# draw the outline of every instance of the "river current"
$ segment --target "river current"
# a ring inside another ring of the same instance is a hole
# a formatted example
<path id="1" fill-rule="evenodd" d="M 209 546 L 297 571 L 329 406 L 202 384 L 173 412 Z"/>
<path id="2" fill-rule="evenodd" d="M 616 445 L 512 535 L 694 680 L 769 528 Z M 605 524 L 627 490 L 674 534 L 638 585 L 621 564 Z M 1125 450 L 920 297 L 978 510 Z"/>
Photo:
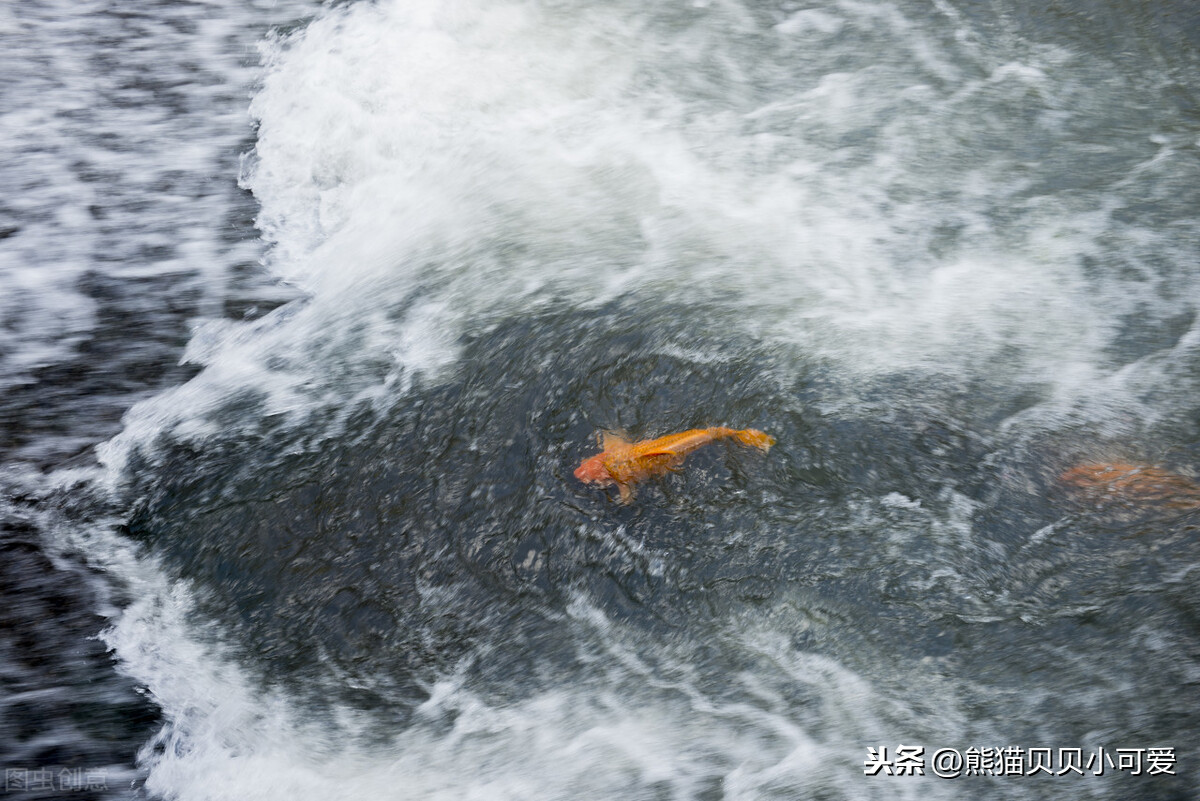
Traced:
<path id="1" fill-rule="evenodd" d="M 1194 799 L 1200 791 L 1200 539 L 1194 510 L 1080 500 L 1060 477 L 1081 462 L 1145 463 L 1200 477 L 1200 95 L 1200 18 L 1188 2 L 897 0 L 626 2 L 523 0 L 71 3 L 45 0 L 0 8 L 5 197 L 0 200 L 0 595 L 0 757 L 14 798 L 289 799 L 659 800 L 854 799 Z M 693 455 L 684 470 L 645 484 L 630 505 L 571 476 L 604 429 L 642 438 L 708 425 L 763 428 L 778 440 L 768 455 L 717 444 Z M 957 779 L 933 755 L 951 749 L 966 760 Z M 923 770 L 900 769 L 917 746 Z"/>

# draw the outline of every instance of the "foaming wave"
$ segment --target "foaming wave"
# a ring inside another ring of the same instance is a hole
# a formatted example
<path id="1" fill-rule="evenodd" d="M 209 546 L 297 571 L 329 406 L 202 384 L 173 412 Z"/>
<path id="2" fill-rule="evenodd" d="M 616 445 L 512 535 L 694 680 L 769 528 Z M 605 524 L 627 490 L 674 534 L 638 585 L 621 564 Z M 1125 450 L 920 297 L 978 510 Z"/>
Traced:
<path id="1" fill-rule="evenodd" d="M 1138 142 L 1098 144 L 1101 109 L 1121 100 L 1120 89 L 1094 88 L 1093 72 L 1113 68 L 1055 48 L 984 48 L 970 35 L 949 43 L 898 7 L 845 3 L 780 19 L 734 4 L 658 13 L 637 9 L 580 10 L 524 2 L 363 3 L 328 14 L 301 33 L 268 45 L 268 75 L 251 109 L 260 122 L 259 141 L 243 177 L 262 204 L 260 219 L 277 272 L 319 294 L 389 286 L 391 292 L 427 292 L 445 303 L 441 325 L 451 331 L 485 324 L 487 318 L 561 296 L 582 305 L 631 292 L 683 302 L 715 299 L 745 312 L 747 328 L 832 359 L 845 370 L 1001 373 L 1004 380 L 1050 384 L 1073 396 L 1123 363 L 1108 350 L 1135 313 L 1154 325 L 1189 308 L 1178 281 L 1129 280 L 1130 270 L 1145 270 L 1147 236 L 1170 258 L 1181 257 L 1180 245 L 1121 217 L 1151 175 L 1163 172 Z M 1083 199 L 1066 159 L 1103 146 L 1111 157 L 1095 166 L 1098 195 Z"/>
<path id="2" fill-rule="evenodd" d="M 119 556 L 126 545 L 115 541 L 109 568 L 128 567 L 141 595 L 103 636 L 124 658 L 122 667 L 146 683 L 168 722 L 143 750 L 148 791 L 183 800 L 229 798 L 380 799 L 605 799 L 614 797 L 729 798 L 793 797 L 817 791 L 844 798 L 942 798 L 951 788 L 931 777 L 875 784 L 860 779 L 866 744 L 889 743 L 921 731 L 960 729 L 950 701 L 930 679 L 913 674 L 898 683 L 895 664 L 881 680 L 867 680 L 830 658 L 796 649 L 787 637 L 757 617 L 741 628 L 714 632 L 703 649 L 729 649 L 745 667 L 712 679 L 686 643 L 650 645 L 587 605 L 575 604 L 564 622 L 581 645 L 579 675 L 560 676 L 528 697 L 505 701 L 478 695 L 457 675 L 448 675 L 433 685 L 410 726 L 383 735 L 365 713 L 343 708 L 315 719 L 283 692 L 260 689 L 196 627 L 191 592 L 184 583 L 169 584 L 146 562 Z M 913 713 L 914 696 L 937 708 L 936 722 Z M 791 616 L 795 610 L 780 609 L 775 621 Z M 905 697 L 891 695 L 899 685 Z"/>

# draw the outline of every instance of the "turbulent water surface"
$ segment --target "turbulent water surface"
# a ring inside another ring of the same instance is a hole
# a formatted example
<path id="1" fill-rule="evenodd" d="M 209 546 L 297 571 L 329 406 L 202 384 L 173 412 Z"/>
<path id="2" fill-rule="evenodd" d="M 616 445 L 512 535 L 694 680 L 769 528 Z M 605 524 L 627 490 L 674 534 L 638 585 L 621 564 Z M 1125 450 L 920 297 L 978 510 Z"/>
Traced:
<path id="1" fill-rule="evenodd" d="M 60 767 L 93 777 L 74 797 L 194 799 L 720 799 L 1007 798 L 1190 799 L 1200 794 L 1200 546 L 1194 510 L 1081 500 L 1058 477 L 1079 462 L 1144 462 L 1200 476 L 1200 219 L 1200 17 L 1188 2 L 899 0 L 627 2 L 524 0 L 71 3 L 43 0 L 0 8 L 5 197 L 0 202 L 0 522 L 3 526 L 0 752 L 19 799 L 61 796 Z M 693 455 L 685 470 L 646 484 L 631 505 L 571 477 L 603 428 L 647 437 L 709 424 L 762 428 L 778 438 L 769 455 L 720 444 Z M 1099 753 L 1104 775 L 933 775 L 934 751 L 1013 748 Z M 864 775 L 870 749 L 924 746 L 925 776 Z M 1149 775 L 1104 763 L 1121 749 L 1173 749 L 1170 771 Z"/>

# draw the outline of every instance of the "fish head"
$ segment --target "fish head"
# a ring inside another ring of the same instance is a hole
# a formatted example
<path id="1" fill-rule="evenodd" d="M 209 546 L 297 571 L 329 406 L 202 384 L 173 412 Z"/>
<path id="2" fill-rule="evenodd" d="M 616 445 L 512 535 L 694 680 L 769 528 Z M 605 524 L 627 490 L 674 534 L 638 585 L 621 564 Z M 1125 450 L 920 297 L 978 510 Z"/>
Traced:
<path id="1" fill-rule="evenodd" d="M 602 453 L 584 460 L 574 472 L 575 478 L 585 483 L 607 484 L 612 483 L 613 479 L 604 463 L 604 454 Z"/>

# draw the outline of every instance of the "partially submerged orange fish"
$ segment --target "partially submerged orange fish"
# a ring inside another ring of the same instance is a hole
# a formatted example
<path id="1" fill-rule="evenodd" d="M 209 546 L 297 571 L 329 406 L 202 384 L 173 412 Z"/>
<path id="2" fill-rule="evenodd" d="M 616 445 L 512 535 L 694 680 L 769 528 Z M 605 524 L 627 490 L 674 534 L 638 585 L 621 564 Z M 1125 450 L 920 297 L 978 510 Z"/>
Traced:
<path id="1" fill-rule="evenodd" d="M 601 436 L 602 452 L 583 461 L 573 475 L 582 482 L 603 485 L 617 484 L 622 503 L 629 503 L 634 497 L 636 483 L 655 475 L 660 475 L 680 469 L 686 455 L 705 445 L 720 439 L 732 438 L 744 445 L 758 448 L 765 452 L 775 443 L 775 439 L 762 431 L 751 429 L 738 430 L 722 427 L 713 427 L 680 432 L 655 439 L 632 442 L 613 432 L 603 432 Z"/>
<path id="2" fill-rule="evenodd" d="M 1060 481 L 1078 490 L 1087 500 L 1097 503 L 1119 502 L 1153 504 L 1173 509 L 1200 509 L 1200 484 L 1183 476 L 1149 464 L 1129 463 L 1093 463 L 1078 465 L 1067 470 L 1059 476 Z"/>

